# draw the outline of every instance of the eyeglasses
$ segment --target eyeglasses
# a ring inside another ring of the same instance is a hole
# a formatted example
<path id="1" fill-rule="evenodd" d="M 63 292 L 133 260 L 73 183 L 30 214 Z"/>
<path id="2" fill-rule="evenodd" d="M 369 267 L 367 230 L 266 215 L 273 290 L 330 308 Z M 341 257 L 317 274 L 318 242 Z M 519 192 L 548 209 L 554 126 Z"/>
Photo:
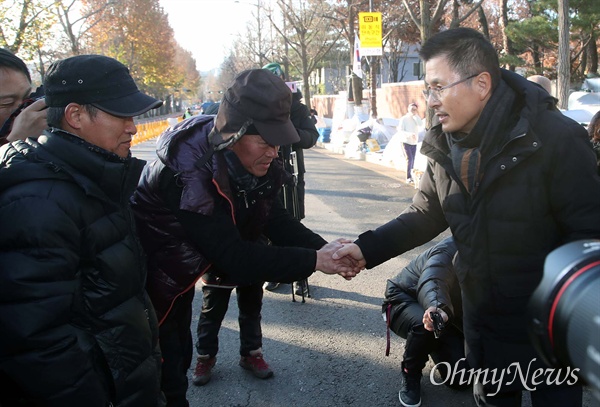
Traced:
<path id="1" fill-rule="evenodd" d="M 450 88 L 467 81 L 481 74 L 482 73 L 477 73 L 458 81 L 442 87 L 438 87 L 434 88 L 429 87 L 422 92 L 427 101 L 431 95 L 437 100 L 439 101 L 443 91 Z"/>

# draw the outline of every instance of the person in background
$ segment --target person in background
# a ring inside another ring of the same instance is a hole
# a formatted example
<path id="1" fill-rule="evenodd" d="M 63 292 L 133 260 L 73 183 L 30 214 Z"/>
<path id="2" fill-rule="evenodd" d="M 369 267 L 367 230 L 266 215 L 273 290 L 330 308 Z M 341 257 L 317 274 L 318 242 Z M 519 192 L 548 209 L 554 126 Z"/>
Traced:
<path id="1" fill-rule="evenodd" d="M 533 75 L 526 78 L 528 79 L 528 80 L 539 85 L 551 95 L 552 95 L 552 85 L 550 79 L 541 75 Z"/>
<path id="2" fill-rule="evenodd" d="M 316 126 L 318 121 L 318 113 L 316 109 L 312 108 L 310 110 L 310 117 L 314 125 Z"/>
<path id="3" fill-rule="evenodd" d="M 563 115 L 556 107 L 556 100 L 543 89 L 515 73 L 499 68 L 498 56 L 492 44 L 479 32 L 465 27 L 443 31 L 433 36 L 420 48 L 420 55 L 425 64 L 426 87 L 424 94 L 440 123 L 427 131 L 420 151 L 428 157 L 428 166 L 411 206 L 396 218 L 374 230 L 365 232 L 353 243 L 345 246 L 334 257 L 351 255 L 368 269 L 431 240 L 449 227 L 459 252 L 454 267 L 462 293 L 464 332 L 469 366 L 474 369 L 505 371 L 518 365 L 521 371 L 549 372 L 533 346 L 527 333 L 529 322 L 525 311 L 532 294 L 542 278 L 546 256 L 557 247 L 575 240 L 600 238 L 600 179 L 594 154 L 584 127 Z M 512 375 L 498 383 L 471 381 L 477 406 L 521 407 L 522 391 L 533 383 L 511 380 Z M 571 379 L 558 385 L 545 375 L 531 395 L 533 407 L 553 407 L 582 406 L 582 386 Z M 554 373 L 565 377 L 565 369 Z"/>
<path id="4" fill-rule="evenodd" d="M 452 264 L 457 248 L 450 236 L 428 249 L 416 257 L 393 278 L 388 280 L 382 310 L 388 329 L 406 340 L 401 368 L 401 381 L 399 399 L 404 407 L 418 407 L 421 403 L 421 389 L 420 382 L 422 373 L 430 354 L 435 364 L 444 362 L 453 367 L 459 362 L 458 369 L 467 368 L 461 360 L 465 357 L 464 350 L 464 337 L 462 333 L 462 307 L 460 290 Z M 438 312 L 443 319 L 444 327 L 438 339 L 434 334 L 433 323 L 430 312 Z M 443 379 L 448 373 L 444 364 L 437 366 Z M 445 384 L 459 388 L 454 381 L 448 380 Z"/>
<path id="5" fill-rule="evenodd" d="M 589 123 L 587 128 L 590 139 L 594 151 L 596 155 L 598 170 L 600 176 L 600 111 L 598 111 L 592 118 Z"/>
<path id="6" fill-rule="evenodd" d="M 266 70 L 255 69 L 241 72 L 225 93 L 216 116 L 196 116 L 165 131 L 157 142 L 158 159 L 146 167 L 132 201 L 141 240 L 148 255 L 148 289 L 160 322 L 160 343 L 163 354 L 162 387 L 170 406 L 188 406 L 186 395 L 188 385 L 187 372 L 191 364 L 193 351 L 191 331 L 192 305 L 197 280 L 203 278 L 203 303 L 197 329 L 197 360 L 193 375 L 193 383 L 200 386 L 210 382 L 219 347 L 218 334 L 228 306 L 232 290 L 236 287 L 240 332 L 240 366 L 262 380 L 274 375 L 263 356 L 261 327 L 262 283 L 267 280 L 289 283 L 304 279 L 317 270 L 350 278 L 361 270 L 346 258 L 341 262 L 332 260 L 333 252 L 341 247 L 341 242 L 328 243 L 296 219 L 284 208 L 279 198 L 279 191 L 286 175 L 278 158 L 279 145 L 290 145 L 300 139 L 289 118 L 292 95 L 285 83 Z"/>
<path id="7" fill-rule="evenodd" d="M 0 148 L 0 296 L 0 406 L 149 406 L 164 406 L 164 399 L 160 390 L 161 353 L 158 344 L 158 322 L 145 288 L 146 270 L 143 251 L 137 236 L 128 200 L 137 183 L 145 162 L 131 157 L 129 144 L 137 129 L 132 118 L 160 106 L 162 102 L 140 92 L 125 66 L 112 58 L 96 55 L 80 55 L 55 62 L 49 67 L 44 82 L 49 128 L 38 137 L 14 141 Z"/>
<path id="8" fill-rule="evenodd" d="M 28 68 L 22 60 L 8 50 L 0 48 L 0 145 L 16 140 L 39 136 L 47 126 L 46 115 L 46 104 L 43 98 L 36 100 L 31 99 L 32 89 L 31 77 Z M 39 93 L 38 98 L 44 95 Z"/>
<path id="9" fill-rule="evenodd" d="M 396 130 L 402 133 L 403 139 L 403 147 L 406 155 L 407 165 L 407 183 L 414 183 L 412 172 L 414 165 L 418 140 L 418 133 L 423 127 L 423 122 L 418 113 L 418 106 L 414 103 L 410 103 L 408 107 L 408 112 L 401 118 Z"/>
<path id="10" fill-rule="evenodd" d="M 289 172 L 296 175 L 296 183 L 295 188 L 293 185 L 283 191 L 286 207 L 297 219 L 301 220 L 305 218 L 305 182 L 304 175 L 306 171 L 305 167 L 303 150 L 312 148 L 317 142 L 319 134 L 315 126 L 316 123 L 306 105 L 301 102 L 302 94 L 296 87 L 292 93 L 292 102 L 290 115 L 290 119 L 294 126 L 299 136 L 299 140 L 291 145 L 285 145 L 281 146 L 281 151 L 284 162 L 284 168 Z M 285 81 L 285 74 L 280 64 L 273 62 L 262 67 Z M 308 280 L 303 281 L 294 282 L 294 290 L 296 294 L 304 296 L 309 294 Z M 265 284 L 265 289 L 271 291 L 277 288 L 279 284 L 275 282 L 269 282 Z M 296 172 L 291 166 L 290 159 L 292 152 L 295 153 Z"/>

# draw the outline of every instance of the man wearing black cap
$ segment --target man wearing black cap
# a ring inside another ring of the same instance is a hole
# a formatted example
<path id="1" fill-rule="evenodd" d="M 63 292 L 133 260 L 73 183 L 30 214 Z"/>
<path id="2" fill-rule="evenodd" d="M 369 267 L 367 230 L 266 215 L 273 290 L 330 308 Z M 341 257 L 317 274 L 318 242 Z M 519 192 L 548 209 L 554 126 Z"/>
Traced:
<path id="1" fill-rule="evenodd" d="M 157 319 L 145 290 L 146 268 L 140 243 L 135 234 L 133 218 L 128 200 L 137 184 L 144 162 L 130 157 L 129 147 L 136 130 L 133 117 L 159 106 L 163 103 L 140 92 L 125 66 L 112 58 L 95 55 L 81 55 L 56 62 L 50 66 L 44 81 L 49 128 L 36 139 L 19 140 L 0 148 L 0 225 L 0 324 L 2 331 L 0 342 L 0 405 L 89 406 L 162 406 L 165 402 L 160 390 L 160 356 Z"/>
<path id="2" fill-rule="evenodd" d="M 148 290 L 160 321 L 160 340 L 164 358 L 162 384 L 169 406 L 186 406 L 187 376 L 193 353 L 190 326 L 195 282 L 203 276 L 203 307 L 198 326 L 198 361 L 194 375 L 194 383 L 201 386 L 209 381 L 218 349 L 218 332 L 226 312 L 232 289 L 237 286 L 240 332 L 240 365 L 260 378 L 270 377 L 273 373 L 263 359 L 261 326 L 262 282 L 266 280 L 290 283 L 306 278 L 318 269 L 329 274 L 338 273 L 349 279 L 359 271 L 352 263 L 332 261 L 331 255 L 342 243 L 329 243 L 308 229 L 286 211 L 277 196 L 286 175 L 277 154 L 279 146 L 296 142 L 299 136 L 289 118 L 291 94 L 285 83 L 266 70 L 255 69 L 240 73 L 225 93 L 216 116 L 197 116 L 180 123 L 162 134 L 157 143 L 158 160 L 147 167 L 132 200 L 142 242 L 149 256 Z"/>

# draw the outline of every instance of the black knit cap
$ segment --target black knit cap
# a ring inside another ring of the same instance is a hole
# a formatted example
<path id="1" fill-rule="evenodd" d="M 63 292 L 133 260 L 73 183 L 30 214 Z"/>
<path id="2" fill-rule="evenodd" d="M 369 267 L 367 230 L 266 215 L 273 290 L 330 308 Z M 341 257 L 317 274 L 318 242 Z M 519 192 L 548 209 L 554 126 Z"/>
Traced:
<path id="1" fill-rule="evenodd" d="M 46 104 L 51 107 L 63 107 L 71 103 L 90 104 L 105 112 L 115 116 L 128 117 L 136 116 L 163 105 L 161 101 L 140 92 L 129 72 L 127 67 L 115 59 L 99 55 L 78 55 L 55 62 L 50 66 L 44 79 L 45 95 Z"/>
<path id="2" fill-rule="evenodd" d="M 215 121 L 215 128 L 222 133 L 237 133 L 249 119 L 262 138 L 270 144 L 276 146 L 293 144 L 300 140 L 298 133 L 290 120 L 290 111 L 292 99 L 291 92 L 283 80 L 264 69 L 254 69 L 241 72 L 234 80 L 233 84 L 227 89 L 221 102 Z"/>

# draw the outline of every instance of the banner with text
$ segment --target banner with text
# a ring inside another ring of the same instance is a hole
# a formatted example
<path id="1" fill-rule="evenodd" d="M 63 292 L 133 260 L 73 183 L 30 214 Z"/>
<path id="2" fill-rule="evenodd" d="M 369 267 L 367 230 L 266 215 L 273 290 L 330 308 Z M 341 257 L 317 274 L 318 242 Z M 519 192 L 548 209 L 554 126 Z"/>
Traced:
<path id="1" fill-rule="evenodd" d="M 382 12 L 359 12 L 360 49 L 360 56 L 379 56 L 383 55 L 382 50 Z"/>

